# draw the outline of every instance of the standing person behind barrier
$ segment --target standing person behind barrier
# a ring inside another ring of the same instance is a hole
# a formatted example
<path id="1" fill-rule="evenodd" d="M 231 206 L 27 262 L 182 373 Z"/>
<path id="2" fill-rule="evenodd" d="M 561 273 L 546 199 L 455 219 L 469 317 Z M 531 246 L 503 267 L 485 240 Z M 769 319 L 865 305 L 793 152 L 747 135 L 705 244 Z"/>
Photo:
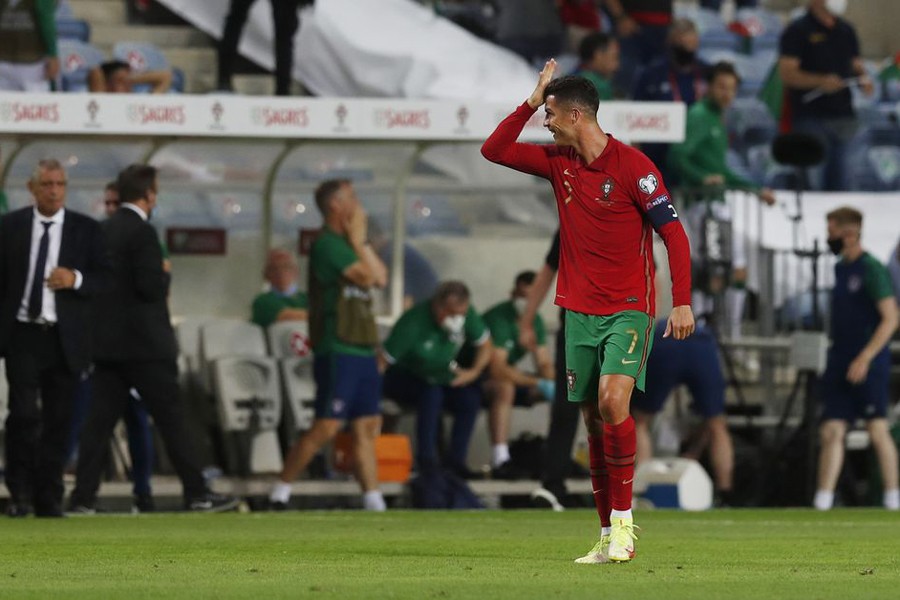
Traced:
<path id="1" fill-rule="evenodd" d="M 281 96 L 290 95 L 294 54 L 294 38 L 299 26 L 298 10 L 303 6 L 312 5 L 314 0 L 270 0 L 274 30 L 275 94 Z M 232 91 L 232 76 L 238 56 L 238 45 L 251 8 L 256 0 L 231 0 L 229 6 L 218 51 L 218 90 Z"/>
<path id="2" fill-rule="evenodd" d="M 673 22 L 673 0 L 604 0 L 607 11 L 614 23 L 615 31 L 621 45 L 623 69 L 619 73 L 619 84 L 625 89 L 630 90 L 636 75 L 645 67 L 665 58 L 667 34 Z"/>
<path id="3" fill-rule="evenodd" d="M 154 512 L 155 505 L 152 495 L 151 479 L 153 467 L 154 445 L 147 411 L 136 391 L 131 388 L 123 419 L 126 427 L 129 451 L 131 458 L 131 477 L 133 485 L 133 512 Z M 77 451 L 78 439 L 87 413 L 89 409 L 91 396 L 90 378 L 82 380 L 76 396 L 75 411 L 69 455 L 74 456 Z M 121 206 L 117 181 L 110 181 L 105 186 L 103 198 L 105 216 L 109 219 Z M 168 271 L 167 263 L 164 259 L 164 270 Z"/>
<path id="4" fill-rule="evenodd" d="M 856 85 L 870 98 L 876 90 L 860 56 L 859 43 L 853 26 L 830 9 L 828 0 L 809 0 L 807 13 L 786 27 L 780 41 L 779 73 L 787 94 L 787 114 L 789 118 L 783 125 L 794 131 L 807 133 L 819 139 L 827 150 L 822 181 L 817 187 L 829 191 L 847 190 L 849 186 L 846 161 L 847 148 L 858 127 L 850 87 Z"/>
<path id="5" fill-rule="evenodd" d="M 350 422 L 353 434 L 356 475 L 363 492 L 363 503 L 366 510 L 383 511 L 387 507 L 378 485 L 375 449 L 375 441 L 380 431 L 381 378 L 375 356 L 375 348 L 378 342 L 376 325 L 372 309 L 371 288 L 383 288 L 387 280 L 387 270 L 368 242 L 368 217 L 350 181 L 342 179 L 326 180 L 316 189 L 315 200 L 324 220 L 324 228 L 311 248 L 309 264 L 309 312 L 310 336 L 314 357 L 314 375 L 316 386 L 315 419 L 311 428 L 294 444 L 285 460 L 283 469 L 269 496 L 273 509 L 285 508 L 291 496 L 291 485 L 323 446 L 334 438 L 346 421 Z"/>
<path id="6" fill-rule="evenodd" d="M 717 293 L 725 282 L 720 280 L 726 276 L 716 276 L 716 281 L 710 281 L 714 276 L 709 271 L 709 247 L 705 242 L 704 229 L 707 217 L 730 223 L 733 219 L 729 205 L 725 202 L 724 188 L 745 189 L 757 194 L 760 200 L 769 206 L 775 203 L 775 196 L 771 189 L 760 187 L 731 170 L 727 164 L 728 136 L 724 123 L 724 115 L 736 97 L 739 79 L 733 65 L 727 62 L 719 62 L 709 70 L 707 95 L 688 109 L 685 141 L 671 147 L 669 157 L 670 167 L 680 175 L 681 183 L 687 190 L 685 195 L 686 217 L 692 236 L 695 267 L 700 260 L 699 270 L 705 277 L 700 277 L 694 291 L 692 304 L 699 315 L 709 314 L 713 311 L 711 293 Z M 732 272 L 726 298 L 729 339 L 739 339 L 746 295 L 747 259 L 743 241 L 732 233 L 730 253 Z"/>
<path id="7" fill-rule="evenodd" d="M 620 63 L 620 51 L 619 42 L 607 33 L 601 32 L 595 32 L 586 36 L 579 45 L 580 67 L 572 74 L 584 77 L 596 87 L 600 101 L 611 101 L 617 96 L 614 86 L 613 79 L 619 69 Z"/>
<path id="8" fill-rule="evenodd" d="M 61 72 L 57 50 L 57 35 L 54 14 L 57 3 L 53 0 L 0 0 L 0 84 L 0 90 L 31 92 L 49 92 Z"/>
<path id="9" fill-rule="evenodd" d="M 124 413 L 132 389 L 136 390 L 152 417 L 182 484 L 185 509 L 200 512 L 217 512 L 236 508 L 237 499 L 211 492 L 204 477 L 196 449 L 192 444 L 185 408 L 179 398 L 177 357 L 178 350 L 167 301 L 172 276 L 165 271 L 163 255 L 156 231 L 149 221 L 157 204 L 158 182 L 156 167 L 134 163 L 120 173 L 117 182 L 122 207 L 102 224 L 106 239 L 106 249 L 112 263 L 112 288 L 98 296 L 94 309 L 98 316 L 95 329 L 96 347 L 91 406 L 81 435 L 75 487 L 69 500 L 72 512 L 89 513 L 93 511 L 113 429 Z"/>
<path id="10" fill-rule="evenodd" d="M 565 309 L 561 307 L 559 327 L 556 337 L 555 362 L 554 368 L 555 378 L 554 398 L 552 403 L 543 466 L 542 487 L 532 492 L 531 498 L 534 505 L 559 511 L 575 503 L 566 490 L 565 479 L 571 474 L 572 458 L 572 447 L 581 417 L 580 405 L 567 401 L 565 341 Z M 537 337 L 533 323 L 539 307 L 543 303 L 559 269 L 560 247 L 560 235 L 557 229 L 544 263 L 528 293 L 526 306 L 519 319 L 519 342 L 522 347 L 533 351 L 537 346 Z"/>
<path id="11" fill-rule="evenodd" d="M 726 386 L 719 362 L 718 345 L 715 336 L 700 320 L 693 336 L 681 342 L 663 336 L 665 323 L 659 323 L 655 330 L 654 349 L 649 358 L 647 368 L 647 384 L 645 392 L 636 394 L 632 401 L 632 412 L 635 419 L 637 438 L 636 464 L 640 465 L 653 457 L 653 451 L 650 430 L 654 417 L 660 412 L 674 388 L 682 384 L 687 386 L 692 398 L 691 409 L 704 420 L 702 438 L 709 440 L 709 454 L 712 464 L 718 505 L 729 505 L 733 503 L 732 495 L 734 450 L 725 415 L 725 392 Z"/>
<path id="12" fill-rule="evenodd" d="M 264 276 L 270 287 L 269 291 L 260 294 L 254 299 L 251 310 L 251 321 L 264 328 L 281 321 L 306 321 L 308 317 L 308 297 L 306 293 L 298 290 L 299 267 L 292 254 L 286 250 L 280 249 L 274 249 L 269 252 L 264 269 Z"/>
<path id="13" fill-rule="evenodd" d="M 887 270 L 880 262 L 865 251 L 861 245 L 862 213 L 850 207 L 842 207 L 827 213 L 828 246 L 840 259 L 835 266 L 835 283 L 832 291 L 831 328 L 832 345 L 829 351 L 826 370 L 822 378 L 823 412 L 820 433 L 821 443 L 817 489 L 813 505 L 820 510 L 828 510 L 833 506 L 835 490 L 843 463 L 845 438 L 848 422 L 865 419 L 870 439 L 880 465 L 884 492 L 883 505 L 890 510 L 900 510 L 900 490 L 898 486 L 898 458 L 897 449 L 890 434 L 886 417 L 889 402 L 890 354 L 888 343 L 898 326 L 898 310 Z"/>
<path id="14" fill-rule="evenodd" d="M 553 400 L 555 395 L 554 369 L 546 343 L 546 334 L 542 317 L 536 313 L 531 321 L 531 328 L 535 334 L 534 346 L 526 348 L 519 343 L 519 317 L 527 307 L 527 298 L 536 276 L 535 271 L 524 271 L 516 276 L 510 299 L 491 308 L 482 315 L 483 319 L 491 334 L 493 346 L 488 373 L 483 386 L 489 411 L 489 426 L 492 448 L 492 477 L 499 479 L 515 479 L 524 477 L 524 473 L 511 463 L 508 442 L 513 405 L 530 406 L 540 399 Z M 533 356 L 536 373 L 525 372 L 515 365 L 530 352 Z"/>
<path id="15" fill-rule="evenodd" d="M 62 517 L 63 472 L 72 418 L 73 395 L 81 374 L 88 368 L 93 354 L 91 297 L 103 290 L 108 282 L 109 266 L 99 225 L 91 218 L 65 208 L 67 179 L 65 170 L 57 160 L 41 160 L 27 183 L 35 204 L 4 215 L 0 222 L 0 354 L 5 360 L 6 379 L 9 385 L 9 409 L 5 430 L 5 481 L 10 494 L 9 516 L 26 516 L 32 505 L 38 517 Z"/>
<path id="16" fill-rule="evenodd" d="M 447 281 L 440 284 L 430 300 L 416 305 L 403 314 L 390 333 L 379 356 L 382 368 L 386 368 L 384 395 L 417 410 L 417 427 L 416 463 L 420 472 L 435 471 L 441 464 L 438 451 L 443 409 L 447 409 L 455 416 L 445 465 L 461 476 L 468 477 L 469 473 L 466 463 L 469 443 L 480 406 L 481 396 L 477 380 L 490 361 L 492 347 L 489 330 L 470 302 L 470 294 L 466 285 L 458 281 Z M 466 341 L 477 349 L 471 366 L 461 367 L 455 359 Z"/>

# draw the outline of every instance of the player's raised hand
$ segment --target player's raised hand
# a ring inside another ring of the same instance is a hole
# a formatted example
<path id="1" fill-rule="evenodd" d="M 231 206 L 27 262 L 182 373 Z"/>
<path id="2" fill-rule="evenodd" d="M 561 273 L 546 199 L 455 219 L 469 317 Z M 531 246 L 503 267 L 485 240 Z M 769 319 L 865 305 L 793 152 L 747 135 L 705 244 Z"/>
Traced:
<path id="1" fill-rule="evenodd" d="M 695 326 L 695 322 L 690 305 L 683 305 L 674 307 L 667 322 L 667 325 L 663 337 L 668 337 L 671 335 L 677 340 L 681 340 L 690 336 L 694 332 Z"/>
<path id="2" fill-rule="evenodd" d="M 553 78 L 557 65 L 556 60 L 551 58 L 546 63 L 539 76 L 538 82 L 534 91 L 526 102 L 531 108 L 536 109 L 544 103 L 544 90 Z"/>

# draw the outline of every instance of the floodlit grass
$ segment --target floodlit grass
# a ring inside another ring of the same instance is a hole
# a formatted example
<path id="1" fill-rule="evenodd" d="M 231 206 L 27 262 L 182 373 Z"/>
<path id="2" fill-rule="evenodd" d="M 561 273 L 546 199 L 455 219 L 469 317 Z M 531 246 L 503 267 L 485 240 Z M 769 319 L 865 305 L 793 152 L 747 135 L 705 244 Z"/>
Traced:
<path id="1" fill-rule="evenodd" d="M 587 551 L 596 539 L 597 522 L 592 510 L 558 513 L 530 511 L 434 512 L 299 512 L 209 515 L 175 514 L 74 517 L 61 520 L 9 519 L 0 520 L 0 597 L 163 598 L 479 598 L 570 598 L 647 599 L 836 598 L 900 598 L 900 516 L 878 510 L 838 510 L 825 514 L 804 510 L 735 510 L 694 514 L 663 511 L 641 512 L 635 521 L 642 526 L 636 560 L 624 565 L 574 565 L 571 560 Z"/>

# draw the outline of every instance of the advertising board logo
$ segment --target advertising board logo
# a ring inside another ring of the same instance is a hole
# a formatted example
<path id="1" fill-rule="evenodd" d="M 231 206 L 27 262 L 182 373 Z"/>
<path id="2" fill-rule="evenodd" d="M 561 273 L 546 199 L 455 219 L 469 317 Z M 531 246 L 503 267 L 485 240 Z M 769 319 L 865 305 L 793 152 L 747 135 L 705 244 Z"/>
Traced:
<path id="1" fill-rule="evenodd" d="M 85 127 L 92 127 L 96 128 L 101 126 L 101 124 L 97 122 L 97 117 L 101 108 L 95 99 L 91 99 L 86 105 L 85 108 L 88 114 L 89 119 L 87 123 L 85 123 Z"/>
<path id="2" fill-rule="evenodd" d="M 466 105 L 461 105 L 456 113 L 457 123 L 458 121 L 458 126 L 455 131 L 457 133 L 468 133 L 467 123 L 471 114 L 470 111 Z"/>
<path id="3" fill-rule="evenodd" d="M 222 122 L 225 110 L 222 104 L 218 100 L 211 106 L 210 111 L 213 118 L 213 122 L 209 126 L 210 129 L 215 130 L 224 130 L 225 128 Z"/>
<path id="4" fill-rule="evenodd" d="M 11 102 L 5 102 L 0 105 L 0 121 L 14 123 L 26 122 L 31 123 L 55 123 L 59 122 L 59 107 L 57 102 L 45 103 Z"/>
<path id="5" fill-rule="evenodd" d="M 127 113 L 129 121 L 140 125 L 155 125 L 159 124 L 168 125 L 183 125 L 186 121 L 186 113 L 185 108 L 182 104 L 174 105 L 162 105 L 130 104 L 127 109 Z"/>
<path id="6" fill-rule="evenodd" d="M 428 109 L 414 110 L 404 110 L 385 109 L 376 111 L 375 118 L 375 123 L 377 127 L 384 129 L 419 129 L 426 130 L 431 128 L 431 121 Z"/>
<path id="7" fill-rule="evenodd" d="M 307 108 L 284 108 L 262 107 L 254 107 L 251 114 L 251 119 L 254 125 L 265 127 L 295 127 L 304 128 L 309 125 L 309 117 Z"/>
<path id="8" fill-rule="evenodd" d="M 672 128 L 668 113 L 635 113 L 625 112 L 619 116 L 619 125 L 627 131 L 632 133 L 640 131 L 661 132 L 668 132 Z"/>

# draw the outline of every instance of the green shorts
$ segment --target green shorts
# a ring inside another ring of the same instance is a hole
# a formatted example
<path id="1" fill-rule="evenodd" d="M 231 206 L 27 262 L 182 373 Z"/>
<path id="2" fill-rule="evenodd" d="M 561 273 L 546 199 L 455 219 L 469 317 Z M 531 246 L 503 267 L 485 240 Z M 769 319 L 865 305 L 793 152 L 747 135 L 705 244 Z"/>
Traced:
<path id="1" fill-rule="evenodd" d="M 606 316 L 588 315 L 566 310 L 565 334 L 566 374 L 568 401 L 575 402 L 598 399 L 599 376 L 610 374 L 628 375 L 635 379 L 637 388 L 643 392 L 645 386 L 646 364 L 652 346 L 654 319 L 647 314 L 639 311 L 624 311 Z"/>

